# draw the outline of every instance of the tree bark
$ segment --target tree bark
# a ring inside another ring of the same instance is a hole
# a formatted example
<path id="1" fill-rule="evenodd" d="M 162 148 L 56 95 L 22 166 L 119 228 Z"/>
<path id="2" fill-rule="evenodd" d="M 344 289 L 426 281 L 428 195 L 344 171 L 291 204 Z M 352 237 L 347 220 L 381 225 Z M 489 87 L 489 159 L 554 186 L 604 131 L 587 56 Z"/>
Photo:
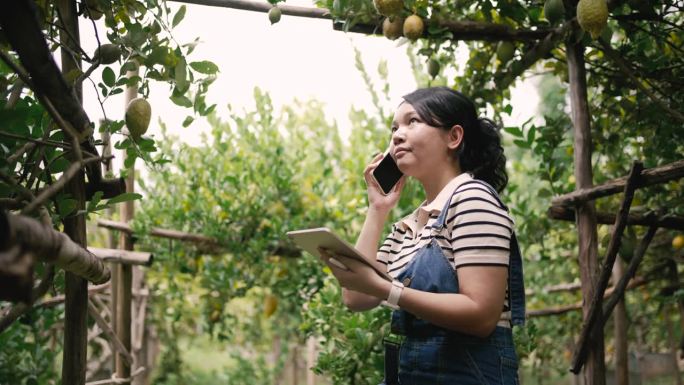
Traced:
<path id="1" fill-rule="evenodd" d="M 81 385 L 85 384 L 87 352 L 87 305 L 88 301 L 87 280 L 67 271 L 65 279 L 65 314 L 64 343 L 62 373 L 62 384 Z M 80 43 L 76 5 L 76 0 L 57 0 L 57 6 L 63 28 L 60 32 L 60 40 L 62 45 L 78 51 Z M 64 232 L 76 243 L 87 248 L 86 223 L 85 215 L 74 215 L 64 219 Z M 85 206 L 85 180 L 83 172 L 79 171 L 78 175 L 66 184 L 66 191 L 77 201 L 76 210 L 83 210 Z M 90 122 L 78 101 L 82 101 L 82 90 L 79 86 L 73 89 L 78 102 L 69 109 L 74 113 L 73 117 L 79 117 L 79 126 L 74 126 L 80 133 L 89 130 L 82 125 Z M 62 73 L 65 74 L 80 68 L 80 60 L 71 56 L 67 49 L 61 48 Z M 63 77 L 58 75 L 64 85 Z M 67 118 L 73 116 L 66 114 Z M 67 94 L 64 90 L 60 92 Z M 44 40 L 41 36 L 44 45 Z"/>
<path id="2" fill-rule="evenodd" d="M 577 36 L 577 28 L 566 40 L 567 57 L 570 88 L 570 96 L 574 137 L 574 174 L 578 189 L 589 188 L 593 185 L 593 177 L 591 161 L 592 143 L 591 138 L 590 115 L 587 97 L 586 75 L 585 64 L 583 54 L 585 50 Z M 584 301 L 583 311 L 586 318 L 590 305 L 587 300 L 594 296 L 595 284 L 598 279 L 598 265 L 597 256 L 598 248 L 595 209 L 593 202 L 586 202 L 577 206 L 577 221 L 579 244 L 579 256 L 580 274 Z M 588 358 L 583 373 L 586 385 L 605 385 L 604 339 L 602 330 L 598 330 L 591 340 L 589 345 Z"/>

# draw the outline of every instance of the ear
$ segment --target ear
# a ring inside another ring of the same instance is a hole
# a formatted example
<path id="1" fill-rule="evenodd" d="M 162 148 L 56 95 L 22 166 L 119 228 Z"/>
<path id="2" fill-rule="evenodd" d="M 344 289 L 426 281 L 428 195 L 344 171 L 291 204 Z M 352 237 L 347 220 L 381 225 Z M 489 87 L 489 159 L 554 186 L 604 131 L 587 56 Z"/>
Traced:
<path id="1" fill-rule="evenodd" d="M 461 144 L 463 140 L 464 135 L 464 131 L 462 126 L 458 125 L 454 125 L 449 131 L 447 141 L 447 145 L 450 150 L 454 150 L 458 148 Z"/>

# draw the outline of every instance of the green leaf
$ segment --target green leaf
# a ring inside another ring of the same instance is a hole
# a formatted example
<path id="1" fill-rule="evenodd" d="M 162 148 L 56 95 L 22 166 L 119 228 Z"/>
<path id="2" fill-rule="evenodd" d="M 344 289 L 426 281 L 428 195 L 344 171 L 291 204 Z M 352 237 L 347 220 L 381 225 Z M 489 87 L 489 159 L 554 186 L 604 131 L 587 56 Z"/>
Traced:
<path id="1" fill-rule="evenodd" d="M 174 95 L 170 96 L 171 101 L 175 104 L 184 107 L 192 107 L 193 105 L 192 101 L 185 96 L 183 95 Z"/>
<path id="2" fill-rule="evenodd" d="M 113 87 L 115 85 L 116 81 L 116 76 L 113 70 L 108 66 L 104 68 L 102 74 L 102 79 L 105 85 L 109 87 Z"/>
<path id="3" fill-rule="evenodd" d="M 59 201 L 58 202 L 58 212 L 60 216 L 61 217 L 65 217 L 71 213 L 75 210 L 77 205 L 77 201 L 74 199 L 64 199 Z"/>
<path id="4" fill-rule="evenodd" d="M 198 61 L 196 62 L 191 62 L 190 65 L 195 71 L 205 74 L 209 74 L 209 75 L 217 73 L 219 69 L 217 65 L 210 61 Z"/>
<path id="5" fill-rule="evenodd" d="M 142 198 L 142 195 L 137 193 L 123 193 L 111 199 L 107 202 L 110 205 L 124 202 L 128 201 L 137 200 Z"/>
<path id="6" fill-rule="evenodd" d="M 91 199 L 88 203 L 86 209 L 87 212 L 92 212 L 96 210 L 97 210 L 98 204 L 103 196 L 103 192 L 102 191 L 98 191 L 94 193 L 92 198 Z"/>
<path id="7" fill-rule="evenodd" d="M 514 136 L 515 137 L 523 137 L 523 133 L 521 129 L 519 127 L 511 126 L 509 127 L 503 127 L 504 131 Z"/>
<path id="8" fill-rule="evenodd" d="M 176 13 L 173 18 L 172 25 L 172 27 L 176 27 L 183 19 L 185 15 L 186 11 L 186 6 L 182 5 L 178 11 Z"/>
<path id="9" fill-rule="evenodd" d="M 187 90 L 189 84 L 187 78 L 186 62 L 184 58 L 181 58 L 178 62 L 175 68 L 175 76 L 176 86 L 181 93 Z"/>
<path id="10" fill-rule="evenodd" d="M 187 116 L 183 122 L 182 125 L 185 129 L 186 128 L 194 121 L 194 117 L 190 116 Z"/>

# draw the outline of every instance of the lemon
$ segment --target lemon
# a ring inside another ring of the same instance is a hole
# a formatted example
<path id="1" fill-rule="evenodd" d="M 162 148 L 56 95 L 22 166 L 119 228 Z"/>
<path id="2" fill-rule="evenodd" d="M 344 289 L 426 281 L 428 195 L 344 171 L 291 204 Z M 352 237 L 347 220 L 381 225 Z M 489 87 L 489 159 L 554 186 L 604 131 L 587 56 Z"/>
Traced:
<path id="1" fill-rule="evenodd" d="M 504 64 L 508 62 L 513 58 L 515 51 L 515 46 L 512 42 L 508 41 L 503 41 L 498 44 L 496 54 L 498 59 Z"/>
<path id="2" fill-rule="evenodd" d="M 557 24 L 563 20 L 565 11 L 563 3 L 563 0 L 546 0 L 544 7 L 544 15 L 549 22 L 553 25 Z"/>
<path id="3" fill-rule="evenodd" d="M 274 296 L 269 294 L 270 295 L 267 295 L 264 301 L 264 307 L 263 312 L 264 316 L 268 318 L 269 317 L 277 310 L 278 305 L 278 301 L 277 297 Z"/>
<path id="4" fill-rule="evenodd" d="M 404 21 L 403 28 L 403 35 L 412 40 L 416 40 L 423 35 L 424 28 L 424 24 L 422 19 L 418 16 L 414 14 L 410 16 Z"/>
<path id="5" fill-rule="evenodd" d="M 674 237 L 672 241 L 672 245 L 673 249 L 678 250 L 684 248 L 684 235 L 678 235 Z"/>
<path id="6" fill-rule="evenodd" d="M 384 16 L 394 16 L 399 14 L 403 9 L 404 5 L 403 0 L 374 0 L 373 3 L 378 13 Z"/>
<path id="7" fill-rule="evenodd" d="M 149 126 L 151 115 L 151 105 L 143 98 L 136 98 L 130 101 L 126 109 L 125 118 L 125 122 L 131 136 L 136 139 L 145 134 Z"/>
<path id="8" fill-rule="evenodd" d="M 428 63 L 428 73 L 433 79 L 439 74 L 440 68 L 440 64 L 437 60 L 433 59 L 430 59 Z"/>
<path id="9" fill-rule="evenodd" d="M 402 18 L 396 17 L 392 20 L 388 17 L 383 20 L 383 35 L 390 40 L 394 40 L 402 36 L 402 30 L 404 21 Z"/>
<path id="10" fill-rule="evenodd" d="M 268 13 L 268 17 L 272 25 L 280 21 L 282 15 L 282 11 L 277 7 L 272 7 L 269 11 Z"/>
<path id="11" fill-rule="evenodd" d="M 608 14 L 608 9 L 605 0 L 580 0 L 577 6 L 577 20 L 582 29 L 590 33 L 593 39 L 597 39 L 607 24 Z"/>
<path id="12" fill-rule="evenodd" d="M 99 59 L 101 64 L 112 64 L 116 62 L 120 59 L 122 52 L 118 45 L 112 44 L 101 44 L 95 51 L 93 55 L 94 59 L 97 60 Z"/>

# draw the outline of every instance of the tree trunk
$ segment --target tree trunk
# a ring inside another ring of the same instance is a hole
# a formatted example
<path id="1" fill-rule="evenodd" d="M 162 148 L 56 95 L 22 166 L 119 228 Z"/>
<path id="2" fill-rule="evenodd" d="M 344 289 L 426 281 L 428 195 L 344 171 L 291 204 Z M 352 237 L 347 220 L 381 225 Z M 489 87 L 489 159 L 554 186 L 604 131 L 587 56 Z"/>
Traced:
<path id="1" fill-rule="evenodd" d="M 88 300 L 87 281 L 67 271 L 65 278 L 65 306 L 64 339 L 62 374 L 62 384 L 81 385 L 85 384 L 87 349 L 87 304 Z M 77 47 L 80 41 L 76 5 L 76 0 L 58 0 L 57 5 L 62 18 L 61 23 L 65 29 L 60 31 L 60 43 L 78 52 Z M 64 219 L 64 232 L 75 242 L 87 248 L 86 223 L 84 215 L 76 215 Z M 85 208 L 85 184 L 83 172 L 79 170 L 79 175 L 69 181 L 66 186 L 66 190 L 77 203 L 76 209 L 81 210 Z M 73 70 L 80 68 L 80 61 L 71 56 L 67 49 L 61 48 L 62 73 L 66 74 Z M 82 100 L 82 89 L 78 86 L 75 90 L 79 100 Z"/>
<path id="2" fill-rule="evenodd" d="M 584 48 L 574 32 L 566 40 L 572 119 L 574 131 L 574 175 L 576 179 L 577 189 L 588 188 L 593 185 L 593 177 L 591 161 L 592 144 L 590 126 L 590 116 L 587 98 L 586 76 L 585 65 L 583 54 Z M 586 202 L 577 206 L 577 221 L 579 244 L 579 255 L 580 275 L 584 302 L 583 311 L 586 318 L 590 305 L 589 300 L 593 297 L 597 280 L 598 282 L 597 239 L 595 208 L 593 202 Z M 590 385 L 605 385 L 604 340 L 602 328 L 594 334 L 590 340 L 587 361 L 584 367 L 585 384 Z"/>
<path id="3" fill-rule="evenodd" d="M 628 323 L 624 299 L 620 299 L 615 308 L 613 317 L 615 333 L 615 377 L 616 385 L 629 385 L 628 356 L 628 337 L 627 335 Z M 619 258 L 615 261 L 613 273 L 613 282 L 617 283 L 624 274 L 624 268 L 621 259 Z"/>

